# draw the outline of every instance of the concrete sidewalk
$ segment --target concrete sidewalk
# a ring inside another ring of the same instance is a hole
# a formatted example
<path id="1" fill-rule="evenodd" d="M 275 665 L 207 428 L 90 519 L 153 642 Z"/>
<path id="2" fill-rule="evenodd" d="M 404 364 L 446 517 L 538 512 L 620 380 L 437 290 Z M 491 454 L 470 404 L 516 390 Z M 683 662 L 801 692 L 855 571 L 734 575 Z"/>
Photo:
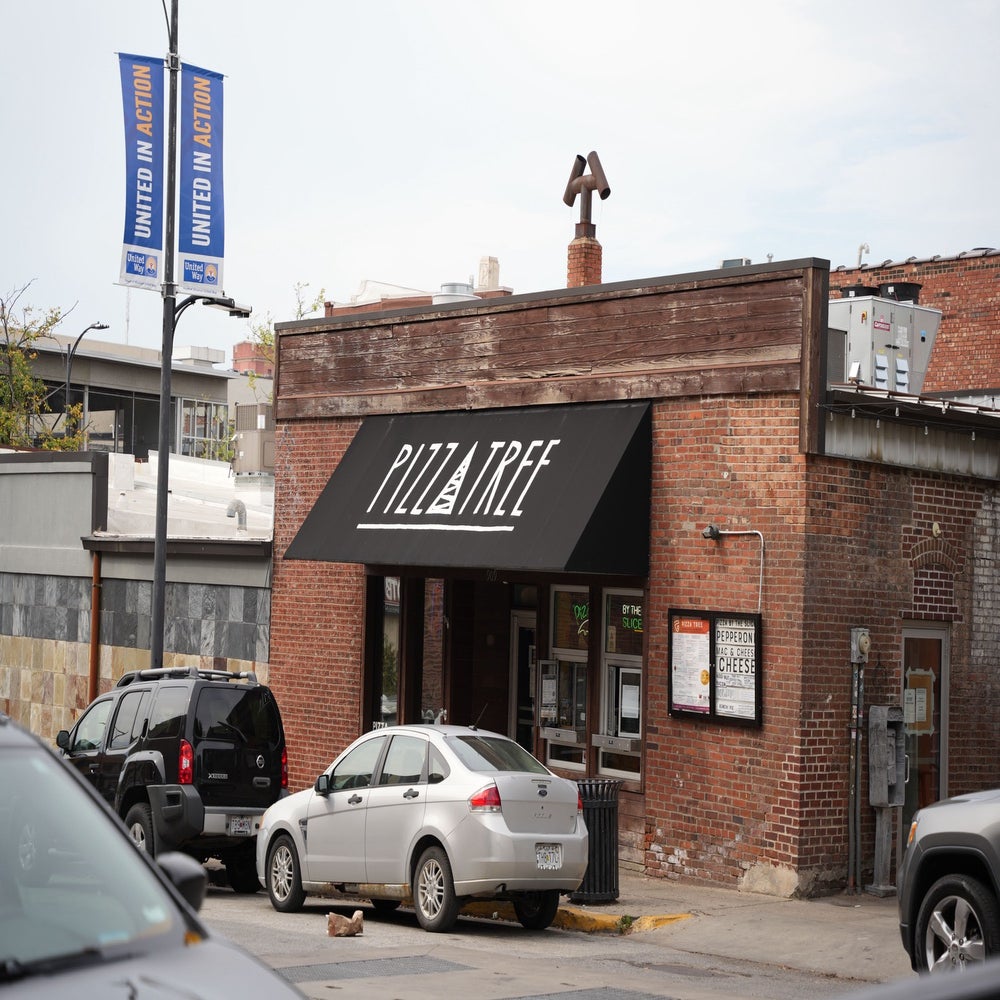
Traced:
<path id="1" fill-rule="evenodd" d="M 669 936 L 670 945 L 694 953 L 782 966 L 805 971 L 877 982 L 915 977 L 899 937 L 895 896 L 884 898 L 865 893 L 806 900 L 780 898 L 735 890 L 648 877 L 625 870 L 619 871 L 619 899 L 609 903 L 575 904 L 567 901 L 561 905 L 554 926 L 583 932 L 612 934 L 656 932 Z M 515 919 L 496 904 L 472 904 L 464 912 L 501 919 Z"/>

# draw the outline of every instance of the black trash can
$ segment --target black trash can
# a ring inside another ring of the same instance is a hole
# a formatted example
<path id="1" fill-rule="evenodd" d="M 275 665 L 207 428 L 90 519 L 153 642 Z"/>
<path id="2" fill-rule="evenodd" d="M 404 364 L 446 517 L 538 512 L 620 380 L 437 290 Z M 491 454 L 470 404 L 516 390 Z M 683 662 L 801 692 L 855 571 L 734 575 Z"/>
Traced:
<path id="1" fill-rule="evenodd" d="M 585 779 L 577 782 L 582 800 L 584 820 L 587 826 L 589 835 L 588 866 L 579 889 L 570 896 L 571 901 L 577 903 L 610 902 L 617 900 L 619 892 L 618 857 L 618 795 L 622 781 L 610 779 Z"/>

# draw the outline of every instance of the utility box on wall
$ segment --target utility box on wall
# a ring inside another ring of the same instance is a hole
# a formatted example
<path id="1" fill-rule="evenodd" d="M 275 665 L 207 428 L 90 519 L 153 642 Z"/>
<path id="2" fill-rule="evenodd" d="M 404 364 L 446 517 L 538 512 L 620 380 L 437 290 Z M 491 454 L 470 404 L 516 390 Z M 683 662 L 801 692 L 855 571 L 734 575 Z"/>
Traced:
<path id="1" fill-rule="evenodd" d="M 872 706 L 869 713 L 869 784 L 870 804 L 875 807 L 888 807 L 904 805 L 906 766 L 905 743 L 903 725 L 903 709 L 897 706 Z"/>

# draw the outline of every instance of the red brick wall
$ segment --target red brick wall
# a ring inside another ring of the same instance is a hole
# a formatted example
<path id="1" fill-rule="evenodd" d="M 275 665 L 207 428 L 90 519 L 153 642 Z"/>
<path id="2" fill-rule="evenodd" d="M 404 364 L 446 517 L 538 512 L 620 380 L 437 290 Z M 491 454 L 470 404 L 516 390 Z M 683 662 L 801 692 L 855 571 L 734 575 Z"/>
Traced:
<path id="1" fill-rule="evenodd" d="M 846 836 L 839 838 L 848 809 L 848 745 L 845 737 L 850 721 L 850 628 L 861 625 L 870 628 L 872 648 L 865 671 L 865 706 L 902 704 L 902 637 L 904 624 L 947 624 L 950 632 L 950 675 L 949 794 L 1000 784 L 1000 767 L 995 754 L 982 752 L 1000 736 L 1000 715 L 984 706 L 1000 706 L 1000 678 L 995 668 L 1000 650 L 994 615 L 977 613 L 976 591 L 995 594 L 999 573 L 992 545 L 981 545 L 976 538 L 996 536 L 995 492 L 988 484 L 835 459 L 818 459 L 810 461 L 806 555 L 808 571 L 802 635 L 802 706 L 807 768 L 815 761 L 815 779 L 807 769 L 802 800 L 812 813 L 804 832 L 800 858 L 805 866 L 842 863 L 846 857 Z M 865 780 L 862 787 L 862 850 L 870 859 L 874 840 L 874 821 Z M 867 729 L 863 729 L 862 772 L 867 777 Z"/>
<path id="2" fill-rule="evenodd" d="M 797 455 L 798 399 L 790 395 L 660 402 L 655 406 L 648 656 L 646 787 L 647 831 L 646 865 L 651 874 L 691 876 L 735 884 L 757 862 L 790 867 L 798 864 L 803 816 L 797 785 L 802 767 L 799 704 L 800 690 L 803 542 L 803 461 Z M 756 535 L 726 536 L 714 543 L 700 534 L 708 522 L 729 530 L 761 531 L 765 541 L 762 676 L 765 725 L 758 729 L 668 718 L 668 612 L 670 608 L 757 612 L 761 545 Z"/>
<path id="3" fill-rule="evenodd" d="M 842 460 L 797 455 L 798 401 L 793 395 L 662 401 L 655 406 L 647 710 L 649 725 L 645 771 L 646 868 L 651 874 L 692 876 L 735 885 L 757 867 L 797 870 L 798 892 L 811 893 L 842 886 L 847 864 L 851 685 L 850 632 L 856 625 L 870 628 L 873 645 L 865 675 L 865 704 L 902 704 L 902 629 L 905 622 L 949 623 L 951 632 L 951 688 L 950 793 L 1000 783 L 997 755 L 982 752 L 1000 738 L 1000 712 L 982 710 L 984 703 L 1000 706 L 1000 643 L 994 607 L 975 613 L 974 592 L 998 593 L 1000 573 L 991 543 L 1000 528 L 995 493 L 985 484 Z M 756 611 L 760 546 L 755 536 L 726 536 L 714 543 L 701 537 L 708 522 L 729 530 L 759 530 L 766 540 L 763 597 L 763 728 L 752 729 L 669 718 L 667 697 L 668 609 Z M 869 871 L 874 848 L 874 815 L 863 783 L 861 846 Z M 622 819 L 631 828 L 642 816 L 630 799 Z M 867 775 L 868 733 L 863 729 L 862 774 Z"/>
<path id="4" fill-rule="evenodd" d="M 283 555 L 356 432 L 358 421 L 342 421 L 287 423 L 278 428 L 276 442 L 274 577 L 272 589 L 270 682 L 282 712 L 288 745 L 290 786 L 295 790 L 310 785 L 336 754 L 359 734 L 361 722 L 361 680 L 363 673 L 364 574 L 361 566 L 283 559 Z"/>

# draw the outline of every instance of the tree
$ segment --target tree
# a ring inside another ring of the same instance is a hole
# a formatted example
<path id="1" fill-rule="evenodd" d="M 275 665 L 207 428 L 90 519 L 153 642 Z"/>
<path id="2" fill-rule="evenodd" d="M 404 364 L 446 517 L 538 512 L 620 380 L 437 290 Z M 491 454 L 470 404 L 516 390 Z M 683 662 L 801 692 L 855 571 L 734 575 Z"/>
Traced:
<path id="1" fill-rule="evenodd" d="M 269 310 L 260 321 L 250 324 L 250 341 L 256 348 L 260 356 L 266 360 L 273 370 L 275 363 L 275 342 L 273 326 L 274 320 Z M 306 299 L 305 290 L 310 286 L 305 282 L 297 282 L 294 287 L 296 305 L 294 319 L 305 318 L 323 307 L 325 300 L 325 289 L 321 288 L 316 296 L 310 300 Z M 259 376 L 251 372 L 248 377 L 248 383 L 254 391 Z M 270 402 L 271 395 L 269 392 L 268 397 Z"/>
<path id="2" fill-rule="evenodd" d="M 58 308 L 51 308 L 40 313 L 33 307 L 20 302 L 31 282 L 0 297 L 0 445 L 15 447 L 39 447 L 49 450 L 78 450 L 83 446 L 82 408 L 79 404 L 69 407 L 65 415 L 64 433 L 57 436 L 43 418 L 51 411 L 45 384 L 34 376 L 31 363 L 38 357 L 34 346 L 37 341 L 50 335 L 66 315 Z"/>

